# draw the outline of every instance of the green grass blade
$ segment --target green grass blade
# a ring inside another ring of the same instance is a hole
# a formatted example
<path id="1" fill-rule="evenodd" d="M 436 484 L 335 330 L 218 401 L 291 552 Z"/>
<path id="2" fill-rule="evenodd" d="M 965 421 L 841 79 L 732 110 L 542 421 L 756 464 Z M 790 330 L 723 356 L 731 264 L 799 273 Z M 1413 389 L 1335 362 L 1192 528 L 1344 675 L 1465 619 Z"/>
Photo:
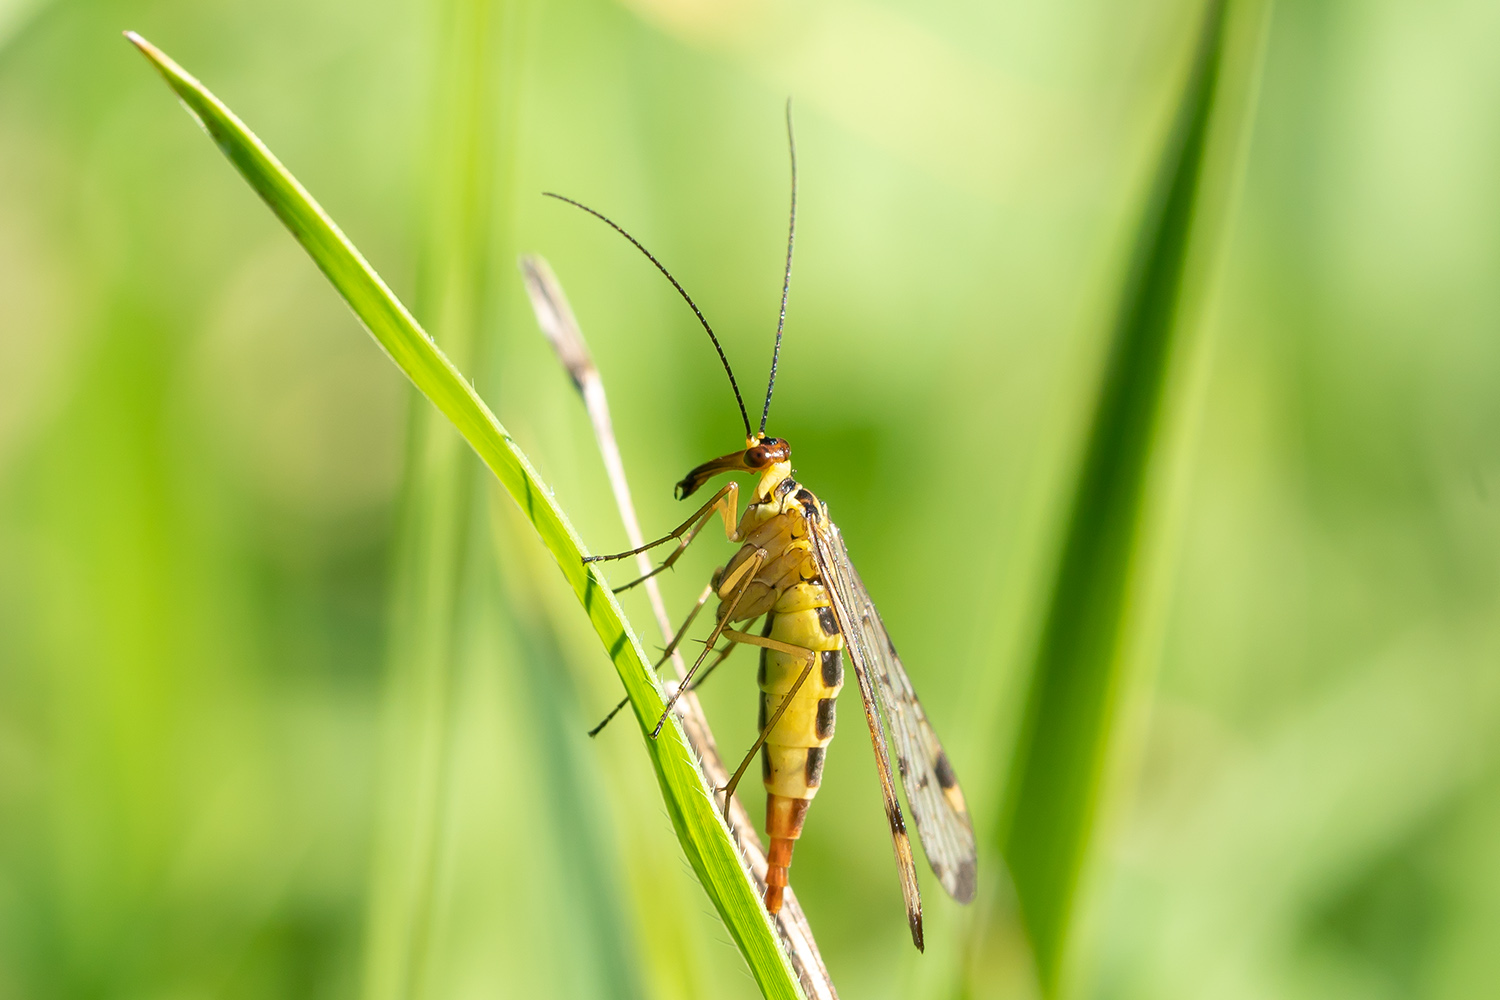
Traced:
<path id="1" fill-rule="evenodd" d="M 454 688 L 464 660 L 466 622 L 460 613 L 468 554 L 478 547 L 472 501 L 480 471 L 467 449 L 447 428 L 443 416 L 412 395 L 407 458 L 391 576 L 389 657 L 382 695 L 383 749 L 367 918 L 363 991 L 364 1000 L 407 1000 L 432 993 L 433 931 L 441 909 L 442 857 L 454 759 Z M 492 25 L 500 0 L 442 0 L 428 8 L 436 30 L 426 185 L 429 206 L 414 308 L 450 359 L 470 370 L 479 369 L 481 324 L 494 204 L 486 185 L 494 182 L 492 101 L 500 37 Z"/>
<path id="2" fill-rule="evenodd" d="M 1160 417 L 1169 370 L 1189 331 L 1180 320 L 1183 291 L 1224 47 L 1226 3 L 1210 0 L 1192 66 L 1137 238 L 1083 452 L 1039 639 L 1026 710 L 1017 744 L 1000 831 L 1000 846 L 1009 864 L 1045 995 L 1061 993 L 1075 902 L 1102 799 L 1127 670 L 1126 639 L 1135 612 L 1132 587 L 1140 555 L 1141 527 L 1147 511 L 1148 470 L 1163 434 Z"/>
<path id="3" fill-rule="evenodd" d="M 191 113 L 246 180 L 299 241 L 392 360 L 458 430 L 523 511 L 579 599 L 627 690 L 682 848 L 767 998 L 801 997 L 799 987 L 762 908 L 756 889 L 744 872 L 680 728 L 673 719 L 657 742 L 644 737 L 647 722 L 653 725 L 664 703 L 638 644 L 607 584 L 582 561 L 581 546 L 566 518 L 525 457 L 473 389 L 312 198 L 268 150 L 219 100 L 155 47 L 133 33 L 126 36 L 147 56 Z"/>

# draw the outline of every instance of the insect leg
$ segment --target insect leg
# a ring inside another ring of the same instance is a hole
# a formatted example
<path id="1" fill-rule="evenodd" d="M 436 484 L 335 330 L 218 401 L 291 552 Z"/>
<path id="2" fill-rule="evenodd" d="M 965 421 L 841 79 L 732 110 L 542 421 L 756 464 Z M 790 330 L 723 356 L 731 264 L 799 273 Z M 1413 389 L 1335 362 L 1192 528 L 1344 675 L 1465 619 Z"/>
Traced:
<path id="1" fill-rule="evenodd" d="M 653 665 L 658 670 L 673 654 L 682 640 L 686 632 L 713 592 L 713 586 L 706 587 L 682 626 L 669 643 L 659 660 Z M 595 737 L 630 702 L 627 696 L 617 704 L 600 723 L 588 732 L 589 737 Z M 712 663 L 698 683 L 702 681 L 728 654 L 733 644 L 722 651 L 720 658 Z"/>
<path id="2" fill-rule="evenodd" d="M 731 638 L 729 644 L 720 650 L 720 655 L 706 667 L 691 683 L 686 686 L 685 691 L 695 691 L 705 683 L 715 670 L 727 657 L 738 643 Z"/>
<path id="3" fill-rule="evenodd" d="M 672 656 L 679 646 L 687 631 L 714 591 L 713 584 L 706 586 L 693 608 L 686 617 L 685 621 L 663 652 L 662 656 L 653 666 L 658 669 Z"/>
<path id="4" fill-rule="evenodd" d="M 676 701 L 687 687 L 724 631 L 741 599 L 769 555 L 765 549 L 758 549 L 719 584 L 721 594 L 725 586 L 733 588 L 720 607 L 716 624 L 705 643 L 704 650 L 684 676 L 681 684 L 668 700 L 651 736 L 657 738 Z"/>
<path id="5" fill-rule="evenodd" d="M 716 512 L 722 515 L 727 537 L 732 541 L 738 540 L 736 528 L 738 517 L 738 484 L 731 482 L 714 495 L 706 504 L 670 533 L 636 548 L 616 554 L 587 556 L 582 560 L 586 563 L 617 560 L 640 554 L 674 539 L 678 541 L 678 545 L 659 566 L 648 573 L 620 587 L 614 588 L 615 594 L 630 589 L 673 565 Z"/>
<path id="6" fill-rule="evenodd" d="M 584 556 L 583 562 L 615 561 L 648 551 L 671 540 L 678 539 L 702 517 L 706 522 L 705 515 L 719 506 L 726 497 L 732 497 L 728 505 L 729 509 L 726 521 L 726 530 L 732 534 L 733 526 L 729 519 L 734 517 L 737 510 L 737 500 L 738 484 L 732 481 L 722 488 L 691 516 L 671 532 L 659 538 L 632 549 L 618 553 Z"/>
<path id="7" fill-rule="evenodd" d="M 702 672 L 692 683 L 686 686 L 685 691 L 696 691 L 728 656 L 737 644 L 732 640 L 728 645 L 718 650 L 718 655 Z M 624 697 L 598 725 L 589 731 L 587 735 L 592 738 L 598 735 L 629 703 L 629 697 Z"/>
<path id="8" fill-rule="evenodd" d="M 727 823 L 730 802 L 741 777 L 785 712 L 792 702 L 794 696 L 810 675 L 818 660 L 818 651 L 813 650 L 777 640 L 728 629 L 724 634 L 733 642 L 754 645 L 806 659 L 806 664 L 796 680 L 786 694 L 754 744 L 722 790 L 725 794 L 724 813 Z"/>
<path id="9" fill-rule="evenodd" d="M 587 732 L 588 738 L 595 738 L 629 703 L 628 696 L 621 699 L 619 703 L 609 712 L 601 722 Z"/>
<path id="10" fill-rule="evenodd" d="M 733 651 L 738 641 L 731 638 L 728 644 L 718 650 L 718 656 L 705 667 L 698 676 L 682 689 L 686 692 L 694 692 L 700 688 Z M 594 736 L 620 711 L 629 703 L 628 697 L 623 699 L 602 723 L 588 734 Z M 727 629 L 725 635 L 731 634 Z"/>

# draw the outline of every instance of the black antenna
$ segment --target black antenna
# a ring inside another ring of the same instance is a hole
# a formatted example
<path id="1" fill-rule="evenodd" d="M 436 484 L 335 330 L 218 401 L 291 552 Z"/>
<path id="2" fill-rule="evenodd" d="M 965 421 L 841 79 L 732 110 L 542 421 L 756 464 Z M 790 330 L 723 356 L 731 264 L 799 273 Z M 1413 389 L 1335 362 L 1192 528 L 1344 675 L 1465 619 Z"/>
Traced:
<path id="1" fill-rule="evenodd" d="M 760 433 L 764 434 L 776 377 L 787 307 L 792 267 L 796 220 L 797 186 L 797 165 L 795 140 L 792 122 L 792 102 L 789 96 L 786 105 L 786 119 L 791 165 L 791 203 L 787 251 L 780 311 L 766 396 L 760 423 Z"/>
<path id="2" fill-rule="evenodd" d="M 647 257 L 667 279 L 690 307 L 709 337 L 728 376 L 746 431 L 747 439 L 752 436 L 747 412 L 733 372 L 720 343 L 700 309 L 682 286 L 660 261 L 625 229 L 603 214 L 571 198 L 551 192 L 543 192 L 544 196 L 550 197 L 572 205 L 598 218 L 623 236 Z"/>

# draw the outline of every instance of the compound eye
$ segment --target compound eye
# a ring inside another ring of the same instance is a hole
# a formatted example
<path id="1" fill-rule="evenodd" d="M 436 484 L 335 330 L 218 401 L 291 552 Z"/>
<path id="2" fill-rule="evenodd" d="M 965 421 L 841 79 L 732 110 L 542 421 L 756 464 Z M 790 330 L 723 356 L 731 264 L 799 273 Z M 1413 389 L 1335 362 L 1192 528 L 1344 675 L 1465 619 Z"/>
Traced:
<path id="1" fill-rule="evenodd" d="M 775 438 L 767 438 L 747 450 L 744 455 L 744 461 L 747 468 L 758 469 L 764 469 L 779 461 L 785 461 L 789 454 L 789 448 L 784 440 Z"/>

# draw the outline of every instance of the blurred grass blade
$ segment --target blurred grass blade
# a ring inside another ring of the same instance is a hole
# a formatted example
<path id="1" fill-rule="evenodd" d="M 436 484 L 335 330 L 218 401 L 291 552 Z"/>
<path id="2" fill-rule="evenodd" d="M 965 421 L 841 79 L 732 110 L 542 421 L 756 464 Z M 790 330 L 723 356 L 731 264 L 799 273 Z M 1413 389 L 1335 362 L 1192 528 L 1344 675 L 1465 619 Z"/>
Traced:
<path id="1" fill-rule="evenodd" d="M 405 1000 L 431 993 L 432 934 L 442 895 L 443 849 L 453 757 L 454 684 L 463 659 L 465 623 L 460 614 L 467 556 L 480 542 L 471 507 L 480 469 L 440 415 L 413 394 L 402 495 L 391 574 L 389 659 L 382 696 L 383 746 L 367 920 L 363 985 L 365 1000 Z M 481 370 L 479 329 L 485 306 L 485 281 L 494 203 L 487 186 L 494 183 L 494 96 L 499 44 L 496 8 L 502 0 L 442 0 L 428 8 L 437 28 L 427 157 L 427 222 L 414 307 L 448 357 L 467 370 Z"/>
<path id="2" fill-rule="evenodd" d="M 480 398 L 312 198 L 259 141 L 222 103 L 166 56 L 137 35 L 127 33 L 232 163 L 307 251 L 393 361 L 458 430 L 518 504 L 576 594 L 616 668 L 630 698 L 669 813 L 686 856 L 767 998 L 801 997 L 800 990 L 750 879 L 743 870 L 684 736 L 674 718 L 657 742 L 644 737 L 645 723 L 654 723 L 664 703 L 638 644 L 608 586 L 583 562 L 580 545 L 569 523 L 524 456 Z"/>
<path id="3" fill-rule="evenodd" d="M 0 52 L 4 52 L 10 41 L 18 35 L 27 25 L 29 20 L 38 15 L 46 5 L 46 0 L 0 0 Z"/>
<path id="4" fill-rule="evenodd" d="M 1151 461 L 1162 434 L 1159 417 L 1171 363 L 1188 331 L 1180 321 L 1182 293 L 1224 47 L 1226 3 L 1209 0 L 1194 59 L 1136 242 L 1071 500 L 1071 512 L 1062 529 L 1059 558 L 1039 638 L 1028 701 L 1018 740 L 1000 830 L 1001 848 L 1009 865 L 1045 995 L 1059 994 L 1075 902 L 1108 771 L 1107 762 L 1126 678 L 1125 640 L 1134 609 L 1131 599 Z"/>

